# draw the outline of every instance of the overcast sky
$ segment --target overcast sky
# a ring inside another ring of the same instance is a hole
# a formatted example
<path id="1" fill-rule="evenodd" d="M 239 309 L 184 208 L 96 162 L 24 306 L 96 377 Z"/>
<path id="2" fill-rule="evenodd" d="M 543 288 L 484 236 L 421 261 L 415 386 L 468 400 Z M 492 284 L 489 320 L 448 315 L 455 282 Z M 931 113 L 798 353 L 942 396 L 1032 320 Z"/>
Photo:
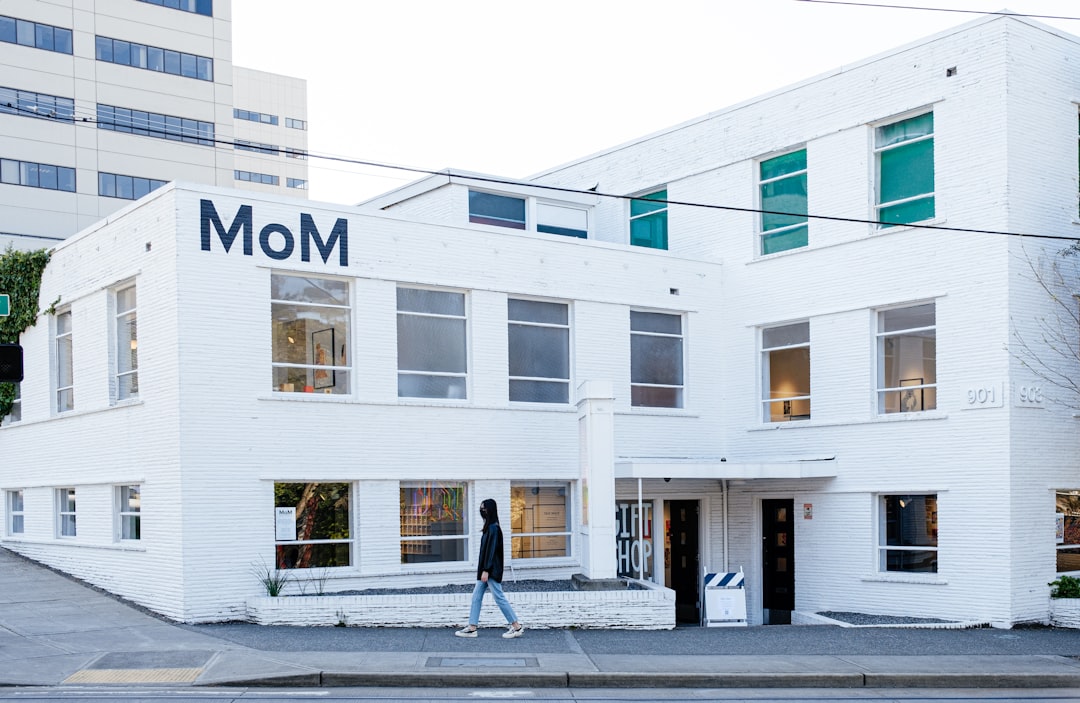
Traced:
<path id="1" fill-rule="evenodd" d="M 236 65 L 305 78 L 308 86 L 309 149 L 311 153 L 435 170 L 447 167 L 520 178 L 842 66 L 980 17 L 974 14 L 837 5 L 790 0 L 306 0 L 233 0 L 233 50 Z M 355 203 L 420 177 L 416 174 L 310 159 L 310 198 L 337 203 Z M 984 11 L 1010 10 L 1030 14 L 1080 16 L 1079 0 L 892 0 L 883 3 Z M 1080 21 L 1042 19 L 1044 23 L 1080 36 Z"/>

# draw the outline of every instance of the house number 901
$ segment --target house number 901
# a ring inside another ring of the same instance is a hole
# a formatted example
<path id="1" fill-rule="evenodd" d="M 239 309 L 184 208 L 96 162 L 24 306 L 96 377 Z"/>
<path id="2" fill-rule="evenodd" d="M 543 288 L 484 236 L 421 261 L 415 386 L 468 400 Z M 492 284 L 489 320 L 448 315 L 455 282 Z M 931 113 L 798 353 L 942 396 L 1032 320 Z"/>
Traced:
<path id="1" fill-rule="evenodd" d="M 974 388 L 968 388 L 967 395 L 969 405 L 985 405 L 995 403 L 995 389 L 992 385 L 988 387 Z"/>

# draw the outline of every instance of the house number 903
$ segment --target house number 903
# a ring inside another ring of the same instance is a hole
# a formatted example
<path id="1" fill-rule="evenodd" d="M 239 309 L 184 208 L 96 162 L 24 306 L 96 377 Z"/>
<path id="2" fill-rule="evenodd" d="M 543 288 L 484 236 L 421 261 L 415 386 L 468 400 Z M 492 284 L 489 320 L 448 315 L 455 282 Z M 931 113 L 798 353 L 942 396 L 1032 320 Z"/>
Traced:
<path id="1" fill-rule="evenodd" d="M 1018 386 L 1019 401 L 1024 404 L 1041 404 L 1044 400 L 1042 390 L 1040 386 Z"/>

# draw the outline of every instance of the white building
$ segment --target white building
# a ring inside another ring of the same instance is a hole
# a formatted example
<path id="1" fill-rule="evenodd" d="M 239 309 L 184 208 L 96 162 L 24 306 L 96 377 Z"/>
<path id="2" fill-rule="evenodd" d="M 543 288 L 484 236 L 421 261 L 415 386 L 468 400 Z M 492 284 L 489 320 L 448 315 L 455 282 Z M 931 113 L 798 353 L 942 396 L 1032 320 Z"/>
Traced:
<path id="1" fill-rule="evenodd" d="M 514 577 L 637 576 L 675 591 L 679 619 L 698 619 L 702 571 L 745 571 L 750 623 L 810 622 L 827 610 L 925 616 L 1001 625 L 1048 620 L 1048 581 L 1074 565 L 1080 520 L 1071 505 L 1080 488 L 1075 402 L 1018 359 L 1017 333 L 1073 379 L 1080 371 L 1033 342 L 1055 303 L 1031 276 L 1069 242 L 1003 233 L 1077 237 L 1079 40 L 1031 21 L 1002 16 L 975 22 L 514 184 L 470 173 L 433 176 L 353 209 L 184 184 L 162 190 L 57 246 L 43 282 L 41 306 L 61 301 L 22 337 L 28 364 L 17 419 L 0 428 L 6 546 L 183 621 L 241 618 L 262 589 L 250 571 L 260 561 L 329 580 L 328 590 L 473 580 L 479 499 L 493 496 L 503 507 Z M 1074 279 L 1056 292 L 1061 300 L 1080 291 Z"/>
<path id="2" fill-rule="evenodd" d="M 302 80 L 232 66 L 231 0 L 8 0 L 0 10 L 0 171 L 1 251 L 10 244 L 23 250 L 50 246 L 123 207 L 128 202 L 174 179 L 307 197 L 306 83 Z"/>

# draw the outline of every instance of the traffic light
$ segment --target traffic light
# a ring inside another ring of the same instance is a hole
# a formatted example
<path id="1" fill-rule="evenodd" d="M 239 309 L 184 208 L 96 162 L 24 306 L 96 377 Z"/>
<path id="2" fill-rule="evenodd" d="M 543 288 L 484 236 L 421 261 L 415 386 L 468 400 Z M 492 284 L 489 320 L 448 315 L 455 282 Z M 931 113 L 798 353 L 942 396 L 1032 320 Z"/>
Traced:
<path id="1" fill-rule="evenodd" d="M 0 344 L 0 382 L 17 383 L 23 381 L 23 348 L 18 344 Z"/>

